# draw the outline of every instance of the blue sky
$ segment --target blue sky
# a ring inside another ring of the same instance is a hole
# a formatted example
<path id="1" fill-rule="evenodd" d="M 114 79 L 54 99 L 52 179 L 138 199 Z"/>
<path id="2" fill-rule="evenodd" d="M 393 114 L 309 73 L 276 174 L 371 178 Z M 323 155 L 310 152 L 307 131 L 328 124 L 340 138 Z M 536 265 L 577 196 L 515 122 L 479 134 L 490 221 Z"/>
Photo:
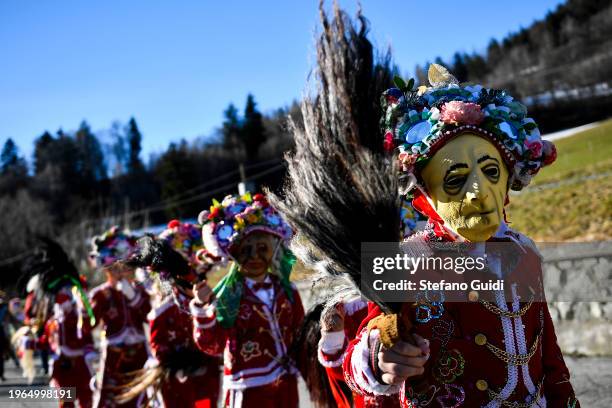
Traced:
<path id="1" fill-rule="evenodd" d="M 0 2 L 0 144 L 11 136 L 29 160 L 34 139 L 45 131 L 74 130 L 82 120 L 87 120 L 95 132 L 110 128 L 112 121 L 127 122 L 131 115 L 135 117 L 143 134 L 144 160 L 150 153 L 163 151 L 170 141 L 209 135 L 221 124 L 223 110 L 231 102 L 242 108 L 248 92 L 253 93 L 262 111 L 268 112 L 299 99 L 313 61 L 313 36 L 318 23 L 317 0 L 276 1 L 144 0 L 117 1 L 7 0 Z M 447 59 L 456 51 L 482 51 L 492 38 L 500 38 L 539 19 L 563 1 L 557 0 L 515 0 L 511 3 L 480 0 L 451 1 L 362 0 L 364 14 L 371 22 L 371 37 L 378 47 L 391 45 L 396 63 L 405 71 L 411 71 L 417 63 L 433 60 L 437 56 Z M 341 0 L 340 4 L 353 12 L 356 8 L 356 1 Z"/>

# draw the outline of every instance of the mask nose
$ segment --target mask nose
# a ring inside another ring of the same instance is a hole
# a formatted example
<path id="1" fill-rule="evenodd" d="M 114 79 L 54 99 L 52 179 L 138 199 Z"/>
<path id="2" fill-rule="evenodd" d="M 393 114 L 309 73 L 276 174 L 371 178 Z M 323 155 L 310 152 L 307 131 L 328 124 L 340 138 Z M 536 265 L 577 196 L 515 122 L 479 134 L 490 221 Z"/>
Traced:
<path id="1" fill-rule="evenodd" d="M 474 172 L 474 174 L 470 178 L 467 186 L 466 197 L 467 201 L 471 204 L 475 205 L 486 200 L 487 196 L 483 190 L 483 181 L 478 172 Z"/>
<path id="2" fill-rule="evenodd" d="M 251 245 L 249 248 L 249 255 L 250 259 L 256 259 L 258 255 L 257 252 L 257 246 L 255 245 Z"/>

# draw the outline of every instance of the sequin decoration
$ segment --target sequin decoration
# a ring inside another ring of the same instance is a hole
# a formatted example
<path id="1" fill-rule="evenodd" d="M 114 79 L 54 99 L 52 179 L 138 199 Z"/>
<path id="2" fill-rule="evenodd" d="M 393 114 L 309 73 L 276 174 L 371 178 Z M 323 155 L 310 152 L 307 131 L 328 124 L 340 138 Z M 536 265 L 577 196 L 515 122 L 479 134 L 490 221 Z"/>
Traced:
<path id="1" fill-rule="evenodd" d="M 439 354 L 439 356 L 434 365 L 432 371 L 434 377 L 439 383 L 449 384 L 455 381 L 458 377 L 462 375 L 464 371 L 465 359 L 457 349 L 453 349 L 451 350 L 442 350 Z"/>
<path id="2" fill-rule="evenodd" d="M 417 294 L 417 304 L 415 312 L 415 320 L 419 323 L 427 323 L 433 319 L 438 319 L 444 314 L 444 308 L 443 304 L 444 300 L 444 293 L 441 291 L 432 291 L 434 292 L 425 291 Z"/>
<path id="3" fill-rule="evenodd" d="M 440 388 L 433 385 L 430 385 L 426 391 L 422 393 L 416 393 L 412 387 L 408 386 L 404 383 L 400 388 L 399 396 L 400 404 L 401 408 L 410 408 L 425 407 L 429 406 L 438 392 L 439 392 Z"/>
<path id="4" fill-rule="evenodd" d="M 441 348 L 445 348 L 448 342 L 453 334 L 454 330 L 454 322 L 451 320 L 447 320 L 439 319 L 436 323 L 432 329 L 432 338 L 438 340 L 441 344 Z"/>
<path id="5" fill-rule="evenodd" d="M 445 384 L 444 388 L 446 392 L 446 394 L 436 397 L 436 400 L 441 408 L 456 408 L 461 406 L 465 400 L 465 393 L 464 388 L 460 386 L 455 384 Z"/>

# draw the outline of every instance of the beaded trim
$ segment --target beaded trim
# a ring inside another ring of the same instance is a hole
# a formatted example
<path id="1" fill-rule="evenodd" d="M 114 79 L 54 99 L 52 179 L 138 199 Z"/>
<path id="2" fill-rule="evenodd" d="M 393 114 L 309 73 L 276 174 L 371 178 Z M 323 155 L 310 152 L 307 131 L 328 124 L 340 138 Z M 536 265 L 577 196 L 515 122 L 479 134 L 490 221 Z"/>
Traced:
<path id="1" fill-rule="evenodd" d="M 474 125 L 461 125 L 451 130 L 445 131 L 437 138 L 433 142 L 428 153 L 427 157 L 433 157 L 436 151 L 440 149 L 444 144 L 452 138 L 465 133 L 470 132 L 486 138 L 495 145 L 495 146 L 507 161 L 509 169 L 512 169 L 516 163 L 517 159 L 513 152 L 506 147 L 494 133 Z"/>

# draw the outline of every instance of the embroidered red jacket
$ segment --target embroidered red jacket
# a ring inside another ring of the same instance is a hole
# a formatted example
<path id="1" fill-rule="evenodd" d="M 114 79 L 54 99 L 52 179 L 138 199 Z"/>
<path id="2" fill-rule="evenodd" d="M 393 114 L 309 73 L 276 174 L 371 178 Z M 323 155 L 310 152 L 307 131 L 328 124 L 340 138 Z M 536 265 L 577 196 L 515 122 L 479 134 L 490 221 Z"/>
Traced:
<path id="1" fill-rule="evenodd" d="M 82 356 L 95 352 L 94 345 L 91 333 L 91 327 L 89 318 L 83 311 L 78 308 L 71 295 L 67 291 L 70 300 L 64 300 L 73 304 L 71 309 L 68 313 L 61 309 L 60 304 L 56 304 L 53 315 L 47 322 L 45 326 L 45 337 L 53 353 L 59 356 L 62 355 L 71 358 Z"/>
<path id="2" fill-rule="evenodd" d="M 188 300 L 184 297 L 180 297 L 178 301 L 182 302 L 183 310 L 176 304 L 174 298 L 170 297 L 149 314 L 150 324 L 150 344 L 153 353 L 162 366 L 172 365 L 174 359 L 178 353 L 183 352 L 197 354 L 201 354 L 205 363 L 200 369 L 185 379 L 179 380 L 172 378 L 168 380 L 162 391 L 165 401 L 172 401 L 177 406 L 183 406 L 179 402 L 189 401 L 192 405 L 203 399 L 211 399 L 215 405 L 219 393 L 220 359 L 205 355 L 198 349 L 193 339 L 193 323 L 192 318 L 188 311 Z"/>
<path id="3" fill-rule="evenodd" d="M 349 345 L 343 366 L 347 382 L 352 389 L 364 395 L 399 395 L 403 407 L 497 407 L 515 403 L 521 406 L 579 407 L 569 380 L 570 376 L 557 342 L 553 324 L 546 302 L 520 300 L 514 292 L 510 302 L 507 294 L 497 292 L 488 304 L 475 296 L 467 294 L 465 302 L 445 302 L 433 312 L 417 319 L 419 302 L 404 304 L 401 313 L 410 316 L 414 332 L 430 341 L 430 357 L 425 367 L 424 376 L 410 378 L 405 389 L 381 383 L 376 372 L 376 351 L 379 346 L 379 333 L 375 325 L 368 332 L 367 323 L 383 313 L 377 306 L 372 305 L 359 335 Z M 541 261 L 531 245 L 526 244 L 525 237 L 519 236 L 524 253 L 515 270 L 532 270 L 541 280 Z M 506 291 L 511 291 L 510 284 L 506 282 Z M 424 239 L 422 235 L 410 239 Z"/>
<path id="4" fill-rule="evenodd" d="M 194 336 L 197 346 L 206 353 L 212 355 L 224 354 L 224 389 L 242 389 L 269 384 L 285 374 L 296 374 L 297 370 L 293 361 L 289 354 L 294 337 L 304 317 L 304 311 L 298 291 L 293 286 L 293 303 L 288 297 L 276 277 L 270 275 L 273 281 L 274 293 L 273 307 L 269 308 L 245 284 L 237 318 L 233 327 L 228 329 L 222 327 L 217 323 L 214 304 L 204 306 L 191 302 L 191 310 L 194 317 Z"/>
<path id="5" fill-rule="evenodd" d="M 130 300 L 121 292 L 107 282 L 93 289 L 90 294 L 91 303 L 97 324 L 103 321 L 105 332 L 105 338 L 107 343 L 112 345 L 125 344 L 133 344 L 146 341 L 146 338 L 143 324 L 148 323 L 147 316 L 151 309 L 149 295 L 141 285 L 134 285 L 135 297 Z"/>

